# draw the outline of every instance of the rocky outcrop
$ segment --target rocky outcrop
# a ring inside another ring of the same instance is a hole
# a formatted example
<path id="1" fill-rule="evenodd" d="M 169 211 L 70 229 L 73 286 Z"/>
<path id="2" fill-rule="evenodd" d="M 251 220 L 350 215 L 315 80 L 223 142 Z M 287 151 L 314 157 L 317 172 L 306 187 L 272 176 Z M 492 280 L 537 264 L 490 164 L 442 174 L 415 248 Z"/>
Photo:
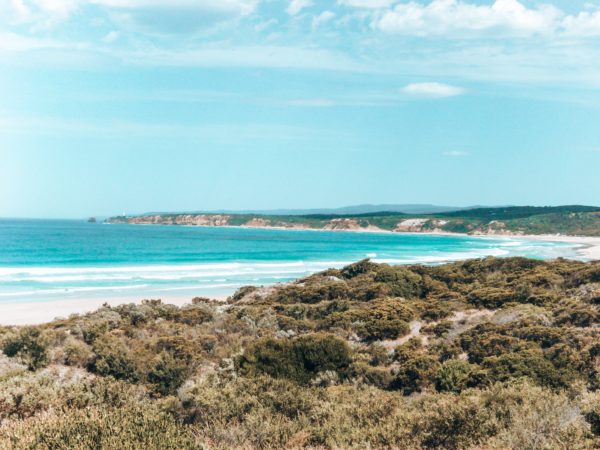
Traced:
<path id="1" fill-rule="evenodd" d="M 383 231 L 383 230 L 364 221 L 361 224 L 357 219 L 345 218 L 337 218 L 329 221 L 322 229 L 326 230 L 335 231 Z"/>
<path id="2" fill-rule="evenodd" d="M 396 232 L 422 232 L 424 226 L 430 219 L 414 218 L 416 219 L 407 219 L 403 220 L 397 224 L 394 230 Z"/>
<path id="3" fill-rule="evenodd" d="M 252 228 L 258 228 L 271 227 L 272 225 L 271 221 L 266 219 L 260 218 L 253 218 L 247 222 L 242 226 Z"/>
<path id="4" fill-rule="evenodd" d="M 332 219 L 324 227 L 325 230 L 356 230 L 361 228 L 357 220 L 353 219 Z"/>
<path id="5" fill-rule="evenodd" d="M 418 218 L 414 218 L 410 219 L 405 219 L 398 223 L 393 231 L 398 232 L 440 232 L 444 231 L 443 228 L 448 222 L 447 220 L 436 219 Z"/>
<path id="6" fill-rule="evenodd" d="M 227 226 L 229 223 L 230 216 L 225 215 L 189 214 L 183 215 L 154 215 L 127 217 L 110 218 L 109 223 L 116 223 L 141 224 L 149 225 L 151 224 L 166 225 L 177 225 L 200 226 Z"/>

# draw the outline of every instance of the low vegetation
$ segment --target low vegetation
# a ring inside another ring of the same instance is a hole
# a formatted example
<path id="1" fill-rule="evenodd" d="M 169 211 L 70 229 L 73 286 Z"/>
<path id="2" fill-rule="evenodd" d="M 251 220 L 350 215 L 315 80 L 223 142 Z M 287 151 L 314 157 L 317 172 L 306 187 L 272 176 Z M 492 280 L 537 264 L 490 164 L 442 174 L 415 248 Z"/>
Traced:
<path id="1" fill-rule="evenodd" d="M 600 264 L 559 260 L 547 262 L 518 258 L 489 258 L 435 266 L 391 266 L 362 261 L 339 270 L 331 269 L 288 284 L 265 288 L 242 288 L 225 303 L 198 298 L 182 309 L 153 299 L 139 305 L 105 306 L 94 313 L 62 319 L 37 327 L 0 327 L 0 448 L 31 449 L 112 448 L 135 449 L 325 448 L 450 449 L 592 449 L 600 445 Z"/>

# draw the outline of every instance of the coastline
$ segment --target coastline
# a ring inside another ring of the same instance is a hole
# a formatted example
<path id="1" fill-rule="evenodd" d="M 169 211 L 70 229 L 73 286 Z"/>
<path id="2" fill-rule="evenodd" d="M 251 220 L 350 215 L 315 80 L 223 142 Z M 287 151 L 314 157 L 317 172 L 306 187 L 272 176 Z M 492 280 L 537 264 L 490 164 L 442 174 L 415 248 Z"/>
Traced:
<path id="1" fill-rule="evenodd" d="M 238 228 L 281 229 L 281 230 L 300 231 L 337 232 L 366 233 L 376 233 L 406 235 L 455 236 L 496 239 L 522 239 L 535 241 L 558 242 L 571 243 L 581 247 L 575 250 L 581 256 L 583 260 L 588 261 L 600 260 L 600 237 L 592 236 L 571 236 L 556 234 L 533 235 L 513 234 L 476 234 L 458 233 L 442 231 L 427 231 L 423 232 L 399 231 L 386 230 L 379 228 L 335 229 L 311 228 L 297 228 L 275 227 L 264 226 L 260 227 L 234 226 Z"/>
<path id="2" fill-rule="evenodd" d="M 135 223 L 125 225 L 142 226 L 153 226 L 157 225 L 208 228 L 260 229 L 267 230 L 298 231 L 329 232 L 339 232 L 381 234 L 413 235 L 448 236 L 458 236 L 476 238 L 505 239 L 520 239 L 551 242 L 560 242 L 573 244 L 579 247 L 574 250 L 581 256 L 581 260 L 588 261 L 600 260 L 600 236 L 575 236 L 555 234 L 528 235 L 515 233 L 491 234 L 477 234 L 459 233 L 443 231 L 399 231 L 387 230 L 372 226 L 368 228 L 336 229 L 301 227 L 265 226 L 231 225 L 180 225 Z M 106 222 L 107 225 L 113 225 L 113 223 Z"/>
<path id="3" fill-rule="evenodd" d="M 117 297 L 61 299 L 35 302 L 0 303 L 0 326 L 34 325 L 49 322 L 58 317 L 65 318 L 73 314 L 83 314 L 94 311 L 106 303 L 112 306 L 142 302 L 141 298 L 136 300 L 134 296 L 125 296 L 121 295 Z M 398 232 L 386 230 L 360 229 L 346 229 L 328 230 L 316 228 L 280 228 L 287 231 L 297 231 L 369 233 L 435 236 L 460 236 L 472 238 L 491 239 L 521 240 L 556 242 L 571 244 L 571 250 L 577 254 L 568 258 L 585 261 L 600 260 L 600 237 L 569 236 L 559 235 L 531 235 L 509 234 L 468 234 L 437 231 L 431 232 Z M 161 297 L 164 303 L 180 306 L 191 303 L 192 295 L 174 296 Z M 246 228 L 275 229 L 275 227 L 255 227 L 239 226 L 238 228 Z M 221 295 L 210 297 L 219 300 L 224 300 L 227 296 Z M 221 228 L 229 228 L 228 225 Z"/>

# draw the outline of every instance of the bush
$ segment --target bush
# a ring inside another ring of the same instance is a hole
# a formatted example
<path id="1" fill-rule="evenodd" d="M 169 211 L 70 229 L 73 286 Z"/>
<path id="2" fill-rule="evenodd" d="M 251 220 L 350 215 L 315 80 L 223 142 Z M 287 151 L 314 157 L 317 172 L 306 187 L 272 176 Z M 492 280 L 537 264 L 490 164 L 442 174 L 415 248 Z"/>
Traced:
<path id="1" fill-rule="evenodd" d="M 380 367 L 374 367 L 364 363 L 359 362 L 352 365 L 351 369 L 352 377 L 365 384 L 374 386 L 381 389 L 388 389 L 393 381 L 393 376 L 388 368 Z"/>
<path id="2" fill-rule="evenodd" d="M 64 363 L 69 366 L 86 367 L 92 358 L 92 351 L 86 344 L 74 338 L 71 338 L 66 340 L 63 346 L 63 353 Z"/>
<path id="3" fill-rule="evenodd" d="M 586 421 L 590 424 L 592 433 L 593 433 L 597 436 L 600 436 L 600 405 L 595 404 L 592 408 L 585 412 L 584 416 Z"/>
<path id="4" fill-rule="evenodd" d="M 200 325 L 213 319 L 213 314 L 200 306 L 195 306 L 193 307 L 189 307 L 181 310 L 180 315 L 176 319 L 177 322 L 183 323 L 191 326 L 195 326 Z"/>
<path id="5" fill-rule="evenodd" d="M 15 449 L 90 449 L 94 448 L 119 449 L 139 449 L 156 450 L 172 448 L 202 448 L 189 427 L 181 426 L 170 416 L 151 404 L 134 404 L 115 409 L 99 407 L 81 410 L 73 410 L 48 415 L 2 428 L 0 432 L 0 447 Z"/>
<path id="6" fill-rule="evenodd" d="M 397 369 L 395 378 L 392 386 L 396 389 L 402 390 L 405 395 L 415 392 L 421 392 L 432 384 L 434 376 L 437 371 L 439 364 L 435 358 L 425 355 L 416 354 L 401 363 Z"/>
<path id="7" fill-rule="evenodd" d="M 473 367 L 466 361 L 453 359 L 445 362 L 439 367 L 435 376 L 435 385 L 437 390 L 441 392 L 453 392 L 458 393 L 465 389 Z"/>
<path id="8" fill-rule="evenodd" d="M 102 376 L 111 376 L 116 379 L 120 379 L 135 383 L 139 381 L 141 377 L 135 360 L 128 349 L 118 338 L 106 335 L 94 341 L 93 348 L 94 356 L 89 366 L 90 370 Z"/>
<path id="9" fill-rule="evenodd" d="M 495 309 L 500 307 L 507 303 L 517 301 L 518 297 L 516 293 L 508 289 L 491 287 L 487 287 L 485 288 L 477 289 L 470 292 L 468 296 L 468 301 L 475 306 Z"/>
<path id="10" fill-rule="evenodd" d="M 177 390 L 183 383 L 191 371 L 190 367 L 184 360 L 175 358 L 166 352 L 162 352 L 154 361 L 147 374 L 147 381 L 152 384 L 155 390 L 162 395 L 175 394 Z"/>
<path id="11" fill-rule="evenodd" d="M 50 357 L 49 353 L 50 341 L 49 337 L 39 329 L 34 327 L 26 327 L 20 329 L 15 333 L 4 338 L 2 342 L 2 350 L 8 357 L 17 357 L 27 365 L 30 371 L 43 367 L 49 363 Z"/>
<path id="12" fill-rule="evenodd" d="M 344 267 L 341 271 L 341 275 L 347 279 L 351 279 L 363 274 L 377 271 L 379 267 L 377 264 L 370 262 L 369 258 L 350 265 Z"/>
<path id="13" fill-rule="evenodd" d="M 402 299 L 396 298 L 385 298 L 372 301 L 365 306 L 358 308 L 349 309 L 348 311 L 333 314 L 330 318 L 329 323 L 348 329 L 354 329 L 358 336 L 368 341 L 392 339 L 407 335 L 410 331 L 410 327 L 407 321 L 411 320 L 415 315 L 411 309 L 402 303 Z"/>
<path id="14" fill-rule="evenodd" d="M 241 373 L 248 376 L 258 373 L 264 373 L 276 378 L 286 378 L 301 384 L 307 384 L 318 372 L 335 371 L 340 375 L 344 375 L 351 362 L 350 349 L 344 341 L 331 335 L 321 334 L 313 334 L 289 340 L 263 339 L 250 346 L 239 360 L 238 365 Z"/>
<path id="15" fill-rule="evenodd" d="M 567 370 L 559 370 L 538 350 L 529 350 L 512 353 L 508 353 L 497 357 L 492 357 L 486 358 L 483 362 L 483 366 L 489 370 L 489 376 L 492 381 L 507 381 L 513 378 L 517 378 L 524 377 L 528 378 L 536 384 L 554 388 L 563 388 L 569 386 L 573 379 L 573 375 Z"/>

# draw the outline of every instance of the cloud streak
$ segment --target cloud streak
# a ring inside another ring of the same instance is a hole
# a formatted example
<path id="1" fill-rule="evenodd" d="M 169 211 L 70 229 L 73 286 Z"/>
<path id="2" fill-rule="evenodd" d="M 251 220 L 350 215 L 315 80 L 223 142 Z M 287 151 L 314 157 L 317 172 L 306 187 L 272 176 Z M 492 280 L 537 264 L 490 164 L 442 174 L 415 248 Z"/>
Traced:
<path id="1" fill-rule="evenodd" d="M 445 156 L 456 158 L 464 157 L 469 155 L 469 153 L 468 152 L 460 151 L 447 151 L 442 153 Z"/>
<path id="2" fill-rule="evenodd" d="M 551 33 L 556 27 L 557 23 L 563 14 L 558 8 L 548 5 L 542 5 L 536 8 L 528 8 L 516 0 L 496 0 L 490 5 L 481 5 L 455 0 L 434 0 L 428 4 L 424 4 L 413 2 L 399 4 L 374 21 L 374 27 L 389 33 L 419 36 L 437 36 L 464 37 L 486 35 L 505 36 L 509 35 L 526 36 L 534 34 Z"/>
<path id="3" fill-rule="evenodd" d="M 413 96 L 435 98 L 443 98 L 459 96 L 465 93 L 465 89 L 460 87 L 436 82 L 426 82 L 424 83 L 412 83 L 405 86 L 402 90 L 403 93 Z"/>

